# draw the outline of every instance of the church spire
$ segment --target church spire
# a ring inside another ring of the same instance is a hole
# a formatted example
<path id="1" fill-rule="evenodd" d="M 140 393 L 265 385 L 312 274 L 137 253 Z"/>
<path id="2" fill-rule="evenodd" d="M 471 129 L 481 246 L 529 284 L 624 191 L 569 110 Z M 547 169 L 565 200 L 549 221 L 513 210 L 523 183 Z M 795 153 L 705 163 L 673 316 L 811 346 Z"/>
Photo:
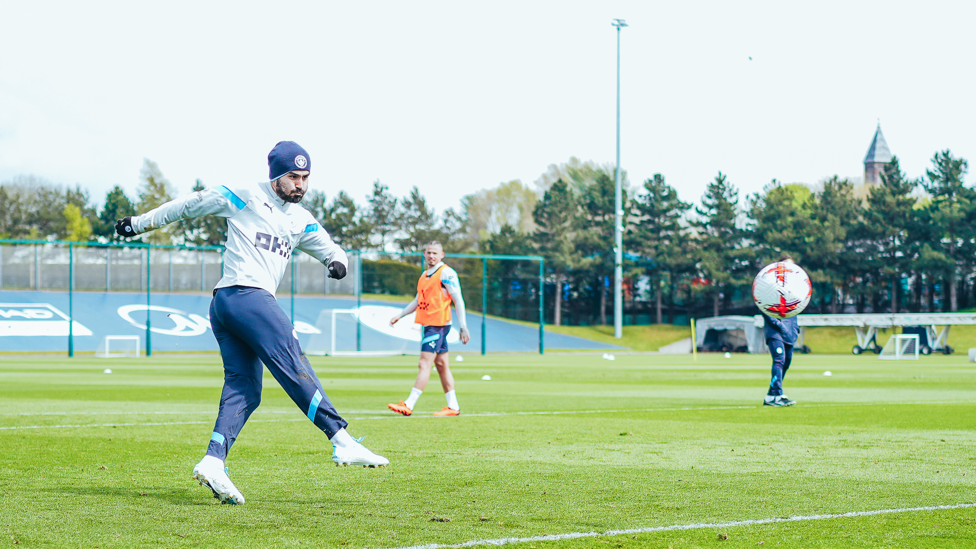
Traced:
<path id="1" fill-rule="evenodd" d="M 892 160 L 892 155 L 881 130 L 879 121 L 875 134 L 864 161 L 865 164 L 872 163 L 888 163 Z"/>
<path id="2" fill-rule="evenodd" d="M 880 127 L 879 121 L 876 132 L 864 160 L 865 172 L 864 181 L 866 185 L 876 184 L 880 184 L 880 174 L 884 171 L 884 166 L 890 162 L 893 157 Z"/>

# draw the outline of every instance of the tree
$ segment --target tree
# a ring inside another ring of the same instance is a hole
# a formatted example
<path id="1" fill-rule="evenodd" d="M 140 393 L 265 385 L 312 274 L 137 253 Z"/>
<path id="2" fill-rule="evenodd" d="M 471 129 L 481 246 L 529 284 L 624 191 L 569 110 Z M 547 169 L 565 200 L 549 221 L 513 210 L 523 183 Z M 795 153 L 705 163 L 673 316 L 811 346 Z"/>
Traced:
<path id="1" fill-rule="evenodd" d="M 398 199 L 391 194 L 387 186 L 376 180 L 373 184 L 372 194 L 367 197 L 368 207 L 366 216 L 372 228 L 372 232 L 380 238 L 376 249 L 381 251 L 385 250 L 388 237 L 396 233 L 398 229 Z"/>
<path id="2" fill-rule="evenodd" d="M 550 164 L 545 172 L 534 182 L 537 188 L 538 193 L 542 193 L 547 190 L 557 181 L 562 180 L 578 195 L 582 195 L 587 187 L 593 183 L 601 173 L 614 179 L 616 168 L 613 164 L 600 165 L 593 161 L 582 161 L 576 157 L 571 157 L 567 162 L 559 165 Z M 629 188 L 629 180 L 625 169 L 621 173 L 621 182 L 622 188 Z"/>
<path id="3" fill-rule="evenodd" d="M 973 190 L 964 186 L 963 178 L 969 168 L 966 160 L 954 158 L 949 149 L 935 154 L 932 160 L 933 168 L 926 171 L 926 179 L 921 184 L 933 197 L 928 209 L 933 222 L 940 229 L 941 247 L 946 257 L 956 265 L 948 270 L 946 280 L 949 291 L 949 310 L 953 312 L 958 311 L 957 271 L 968 260 L 960 255 L 961 242 L 972 234 L 972 229 L 964 224 L 964 220 L 972 209 L 975 196 Z"/>
<path id="4" fill-rule="evenodd" d="M 751 273 L 754 267 L 749 261 L 749 250 L 745 248 L 745 231 L 737 225 L 739 210 L 738 190 L 728 182 L 725 175 L 720 172 L 708 186 L 702 200 L 702 206 L 695 209 L 700 218 L 691 224 L 699 230 L 700 259 L 699 267 L 710 284 L 713 303 L 713 316 L 718 316 L 720 312 L 720 301 L 723 296 L 728 301 L 731 297 L 731 291 L 735 286 L 747 283 L 747 273 Z"/>
<path id="5" fill-rule="evenodd" d="M 582 229 L 582 214 L 578 199 L 568 184 L 558 179 L 544 194 L 533 210 L 533 218 L 537 228 L 533 236 L 538 251 L 545 259 L 546 266 L 553 275 L 555 282 L 555 290 L 553 324 L 560 326 L 565 281 L 567 273 L 577 269 L 588 269 L 592 260 L 585 257 L 576 242 Z"/>
<path id="6" fill-rule="evenodd" d="M 519 231 L 511 225 L 504 224 L 498 232 L 490 234 L 483 244 L 485 253 L 493 255 L 531 255 L 535 253 L 535 249 L 530 235 Z"/>
<path id="7" fill-rule="evenodd" d="M 364 249 L 369 247 L 370 227 L 369 222 L 363 219 L 357 205 L 353 199 L 343 191 L 340 191 L 333 200 L 321 213 L 321 217 L 316 217 L 337 244 L 347 249 Z M 320 198 L 324 203 L 324 194 Z"/>
<path id="8" fill-rule="evenodd" d="M 829 284 L 833 291 L 831 302 L 832 313 L 842 312 L 838 304 L 843 303 L 845 291 L 850 287 L 857 289 L 861 287 L 855 283 L 856 277 L 865 270 L 863 266 L 863 249 L 859 249 L 857 229 L 862 210 L 861 202 L 855 198 L 853 185 L 848 179 L 841 179 L 835 175 L 824 182 L 823 189 L 817 194 L 813 214 L 815 225 L 815 237 L 808 249 L 804 264 L 814 280 Z"/>
<path id="9" fill-rule="evenodd" d="M 599 301 L 599 320 L 602 325 L 606 325 L 606 305 L 610 277 L 614 276 L 615 254 L 615 236 L 614 232 L 615 214 L 615 181 L 609 174 L 599 173 L 594 181 L 586 186 L 581 197 L 581 203 L 584 216 L 583 226 L 585 230 L 581 232 L 578 244 L 586 256 L 595 259 L 591 264 L 592 274 L 596 281 Z M 623 227 L 627 227 L 629 207 L 627 190 L 623 187 L 621 206 L 623 213 L 621 223 Z"/>
<path id="10" fill-rule="evenodd" d="M 92 228 L 90 220 L 82 214 L 81 208 L 75 204 L 68 203 L 63 210 L 63 214 L 66 220 L 66 233 L 64 237 L 65 240 L 77 242 L 88 241 L 92 235 Z"/>
<path id="11" fill-rule="evenodd" d="M 473 242 L 467 237 L 468 233 L 467 228 L 468 222 L 465 216 L 461 213 L 456 212 L 453 208 L 447 208 L 441 217 L 435 233 L 440 233 L 437 239 L 442 242 L 442 247 L 446 253 L 462 253 L 468 251 L 472 248 Z"/>
<path id="12" fill-rule="evenodd" d="M 413 186 L 409 196 L 401 199 L 402 210 L 399 218 L 403 237 L 396 239 L 397 244 L 401 251 L 408 252 L 422 252 L 430 241 L 445 239 L 445 233 L 437 229 L 437 216 L 435 211 L 429 207 L 424 196 L 420 192 L 417 186 Z"/>
<path id="13" fill-rule="evenodd" d="M 899 312 L 899 292 L 902 274 L 910 270 L 913 256 L 910 246 L 909 233 L 914 216 L 914 207 L 916 200 L 911 194 L 917 185 L 917 181 L 907 179 L 901 171 L 897 157 L 893 157 L 882 173 L 880 184 L 870 189 L 863 217 L 863 231 L 873 244 L 871 254 L 881 277 L 890 280 L 891 289 L 890 312 L 895 313 Z"/>
<path id="14" fill-rule="evenodd" d="M 52 239 L 63 238 L 67 233 L 67 221 L 64 215 L 64 209 L 68 202 L 68 194 L 62 186 L 53 184 L 43 179 L 30 175 L 16 177 L 0 186 L 4 190 L 0 203 L 0 221 L 4 224 L 0 228 L 0 232 L 9 238 Z M 71 203 L 75 204 L 84 215 L 88 195 L 78 187 L 70 191 Z"/>
<path id="15" fill-rule="evenodd" d="M 227 237 L 227 219 L 213 215 L 200 216 L 202 217 L 180 219 L 178 223 L 180 239 L 185 243 L 191 243 L 197 245 L 217 246 L 223 244 Z M 201 180 L 197 179 L 191 191 L 198 193 L 206 189 Z"/>
<path id="16" fill-rule="evenodd" d="M 817 237 L 813 215 L 813 210 L 816 206 L 812 193 L 807 186 L 799 184 L 784 185 L 774 179 L 764 190 L 764 194 L 755 194 L 750 201 L 748 213 L 753 222 L 752 234 L 764 260 L 774 260 L 784 253 L 790 254 L 799 264 L 809 254 L 811 241 Z"/>
<path id="17" fill-rule="evenodd" d="M 149 159 L 144 159 L 144 164 L 140 172 L 141 183 L 139 184 L 137 211 L 143 214 L 172 200 L 175 194 L 175 190 L 173 186 L 163 175 L 158 165 Z M 156 244 L 171 244 L 173 240 L 173 228 L 169 226 L 156 229 L 147 233 L 143 237 L 145 241 Z"/>
<path id="18" fill-rule="evenodd" d="M 74 188 L 68 187 L 65 193 L 65 200 L 67 204 L 72 204 L 78 207 L 80 213 L 87 223 L 91 230 L 99 221 L 96 208 L 91 203 L 90 196 L 87 189 L 82 188 L 80 184 L 76 184 Z M 86 240 L 90 239 L 93 235 L 93 230 L 88 233 Z"/>
<path id="19" fill-rule="evenodd" d="M 474 241 L 485 241 L 491 234 L 498 233 L 503 226 L 508 225 L 517 231 L 526 234 L 531 234 L 535 229 L 532 213 L 538 198 L 535 192 L 516 179 L 505 183 L 501 183 L 496 188 L 482 190 L 462 198 L 462 208 L 468 222 L 468 238 Z"/>
<path id="20" fill-rule="evenodd" d="M 675 189 L 666 183 L 663 175 L 655 174 L 653 178 L 645 180 L 642 193 L 638 194 L 633 202 L 636 216 L 630 230 L 637 250 L 651 263 L 646 272 L 655 291 L 656 324 L 661 324 L 663 320 L 662 309 L 663 305 L 662 290 L 665 283 L 665 274 L 674 279 L 676 269 L 682 262 L 684 255 L 679 234 L 683 231 L 680 220 L 692 205 L 680 200 Z"/>
<path id="21" fill-rule="evenodd" d="M 132 202 L 128 197 L 120 186 L 116 185 L 112 190 L 107 193 L 104 204 L 98 216 L 98 222 L 93 224 L 93 231 L 98 236 L 106 238 L 111 241 L 121 241 L 124 239 L 115 232 L 115 224 L 117 220 L 136 214 L 137 210 Z"/>

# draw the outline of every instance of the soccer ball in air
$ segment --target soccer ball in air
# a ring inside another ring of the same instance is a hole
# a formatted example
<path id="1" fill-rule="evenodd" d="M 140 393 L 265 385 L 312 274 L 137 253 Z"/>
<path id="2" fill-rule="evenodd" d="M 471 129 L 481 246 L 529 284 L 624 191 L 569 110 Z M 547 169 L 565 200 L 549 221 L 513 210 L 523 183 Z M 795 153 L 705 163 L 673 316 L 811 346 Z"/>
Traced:
<path id="1" fill-rule="evenodd" d="M 812 284 L 806 272 L 792 261 L 781 261 L 766 266 L 756 275 L 752 288 L 754 301 L 763 313 L 775 318 L 789 318 L 800 314 L 809 303 L 812 297 Z"/>

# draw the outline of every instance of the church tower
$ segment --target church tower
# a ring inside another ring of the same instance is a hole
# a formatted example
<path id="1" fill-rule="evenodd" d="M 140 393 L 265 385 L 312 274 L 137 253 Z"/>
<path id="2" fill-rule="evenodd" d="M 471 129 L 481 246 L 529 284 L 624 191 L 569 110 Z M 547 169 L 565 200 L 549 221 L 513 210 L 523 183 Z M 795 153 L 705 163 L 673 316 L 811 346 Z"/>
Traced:
<path id="1" fill-rule="evenodd" d="M 879 185 L 884 168 L 892 159 L 892 155 L 883 135 L 880 126 L 879 122 L 877 129 L 864 161 L 865 170 L 864 175 L 864 182 L 866 186 L 871 185 Z"/>

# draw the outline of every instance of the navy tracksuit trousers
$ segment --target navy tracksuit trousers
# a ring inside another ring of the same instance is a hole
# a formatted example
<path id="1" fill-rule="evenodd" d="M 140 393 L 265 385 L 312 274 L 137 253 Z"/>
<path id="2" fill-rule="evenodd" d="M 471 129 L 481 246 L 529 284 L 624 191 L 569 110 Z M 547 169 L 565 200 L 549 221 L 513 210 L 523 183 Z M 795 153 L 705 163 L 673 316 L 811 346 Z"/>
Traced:
<path id="1" fill-rule="evenodd" d="M 207 451 L 208 455 L 224 460 L 246 421 L 260 403 L 262 390 L 263 363 L 286 392 L 311 421 L 330 438 L 348 423 L 340 417 L 326 395 L 321 384 L 300 347 L 297 335 L 290 321 L 273 296 L 265 290 L 251 287 L 235 286 L 215 290 L 210 309 L 210 318 L 213 332 L 220 348 L 224 367 L 224 383 L 217 420 Z"/>
<path id="2" fill-rule="evenodd" d="M 767 396 L 779 396 L 783 395 L 782 383 L 786 373 L 790 366 L 793 352 L 793 345 L 784 343 L 782 340 L 776 339 L 767 340 L 767 345 L 772 356 L 772 377 Z"/>

